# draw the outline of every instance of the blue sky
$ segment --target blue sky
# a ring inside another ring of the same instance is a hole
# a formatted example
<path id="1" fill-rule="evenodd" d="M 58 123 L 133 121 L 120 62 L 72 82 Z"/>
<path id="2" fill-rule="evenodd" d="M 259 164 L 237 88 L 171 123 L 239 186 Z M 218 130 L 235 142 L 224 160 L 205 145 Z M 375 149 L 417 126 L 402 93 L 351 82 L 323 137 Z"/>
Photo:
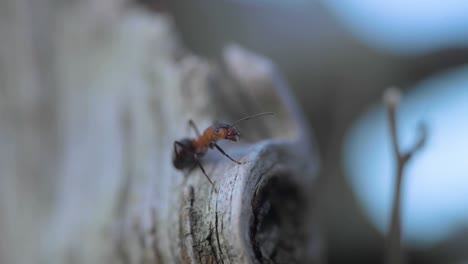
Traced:
<path id="1" fill-rule="evenodd" d="M 345 1 L 337 0 L 321 0 L 327 6 L 341 23 L 345 27 L 357 38 L 373 47 L 385 49 L 392 52 L 401 53 L 421 53 L 448 46 L 467 46 L 468 40 L 468 1 L 460 0 L 415 0 L 411 1 L 401 0 L 349 0 Z"/>

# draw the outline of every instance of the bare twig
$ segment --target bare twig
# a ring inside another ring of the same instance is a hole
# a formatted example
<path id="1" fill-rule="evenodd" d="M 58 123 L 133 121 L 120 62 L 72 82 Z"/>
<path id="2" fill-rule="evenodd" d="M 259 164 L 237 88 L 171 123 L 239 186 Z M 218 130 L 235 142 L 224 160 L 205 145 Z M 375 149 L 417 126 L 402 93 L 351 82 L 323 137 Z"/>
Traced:
<path id="1" fill-rule="evenodd" d="M 396 180 L 396 185 L 394 191 L 394 193 L 390 227 L 387 239 L 386 258 L 386 262 L 389 264 L 400 264 L 404 262 L 403 251 L 401 243 L 401 193 L 404 169 L 409 161 L 417 151 L 419 151 L 425 144 L 427 136 L 427 130 L 425 124 L 420 124 L 420 135 L 415 145 L 404 153 L 400 148 L 398 141 L 396 114 L 397 107 L 399 103 L 401 95 L 399 90 L 392 87 L 385 91 L 383 99 L 387 108 L 393 152 L 397 163 Z"/>

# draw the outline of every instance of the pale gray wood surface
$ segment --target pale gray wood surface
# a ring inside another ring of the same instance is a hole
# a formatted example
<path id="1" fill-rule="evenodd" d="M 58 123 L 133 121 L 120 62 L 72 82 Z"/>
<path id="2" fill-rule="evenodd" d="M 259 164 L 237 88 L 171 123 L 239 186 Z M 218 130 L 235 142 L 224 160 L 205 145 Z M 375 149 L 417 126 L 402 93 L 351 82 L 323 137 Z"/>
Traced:
<path id="1" fill-rule="evenodd" d="M 0 2 L 0 176 L 0 263 L 247 263 L 275 261 L 279 263 L 311 263 L 320 259 L 320 244 L 314 215 L 314 183 L 318 164 L 307 127 L 295 101 L 289 94 L 287 85 L 269 61 L 232 44 L 225 49 L 223 63 L 219 64 L 195 56 L 182 47 L 170 18 L 164 15 L 151 14 L 118 0 L 98 1 L 46 1 L 9 0 Z M 261 111 L 274 111 L 276 116 L 252 120 L 238 126 L 242 134 L 241 143 L 222 144 L 227 152 L 245 164 L 237 165 L 218 153 L 209 153 L 203 160 L 203 165 L 219 190 L 217 195 L 198 169 L 188 174 L 175 170 L 171 161 L 174 140 L 195 135 L 188 129 L 187 121 L 192 118 L 202 130 L 216 120 L 230 122 Z"/>

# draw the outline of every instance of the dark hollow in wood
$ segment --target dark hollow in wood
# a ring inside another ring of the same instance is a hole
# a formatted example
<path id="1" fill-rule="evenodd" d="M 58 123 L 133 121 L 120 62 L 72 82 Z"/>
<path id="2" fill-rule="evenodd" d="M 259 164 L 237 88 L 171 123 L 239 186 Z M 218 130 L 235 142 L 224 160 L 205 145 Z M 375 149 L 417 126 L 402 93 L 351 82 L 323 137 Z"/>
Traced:
<path id="1" fill-rule="evenodd" d="M 262 263 L 302 263 L 306 260 L 303 247 L 305 240 L 303 230 L 305 225 L 304 221 L 307 211 L 304 205 L 304 196 L 295 183 L 289 180 L 290 175 L 274 175 L 265 183 L 256 189 L 252 201 L 252 210 L 253 214 L 250 223 L 250 238 L 256 259 Z"/>

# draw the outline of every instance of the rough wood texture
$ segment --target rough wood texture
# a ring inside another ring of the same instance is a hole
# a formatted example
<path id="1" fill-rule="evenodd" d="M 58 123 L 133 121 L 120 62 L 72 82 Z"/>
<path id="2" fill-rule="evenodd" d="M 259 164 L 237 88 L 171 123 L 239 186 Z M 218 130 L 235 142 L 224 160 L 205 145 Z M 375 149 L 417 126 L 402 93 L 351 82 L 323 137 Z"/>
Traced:
<path id="1" fill-rule="evenodd" d="M 47 1 L 8 0 L 1 2 L 0 89 L 0 263 L 143 263 L 314 263 L 320 260 L 319 242 L 314 217 L 314 185 L 317 161 L 304 120 L 284 81 L 269 61 L 235 46 L 226 47 L 222 65 L 208 62 L 189 53 L 180 46 L 170 19 L 166 16 L 149 14 L 116 0 L 100 1 Z M 187 175 L 174 169 L 171 162 L 174 140 L 191 135 L 186 122 L 191 118 L 203 129 L 216 120 L 230 121 L 261 111 L 274 111 L 276 118 L 266 117 L 238 125 L 243 136 L 240 144 L 223 144 L 227 152 L 245 164 L 237 165 L 218 153 L 210 153 L 203 160 L 203 164 L 219 190 L 217 195 L 197 169 Z"/>

